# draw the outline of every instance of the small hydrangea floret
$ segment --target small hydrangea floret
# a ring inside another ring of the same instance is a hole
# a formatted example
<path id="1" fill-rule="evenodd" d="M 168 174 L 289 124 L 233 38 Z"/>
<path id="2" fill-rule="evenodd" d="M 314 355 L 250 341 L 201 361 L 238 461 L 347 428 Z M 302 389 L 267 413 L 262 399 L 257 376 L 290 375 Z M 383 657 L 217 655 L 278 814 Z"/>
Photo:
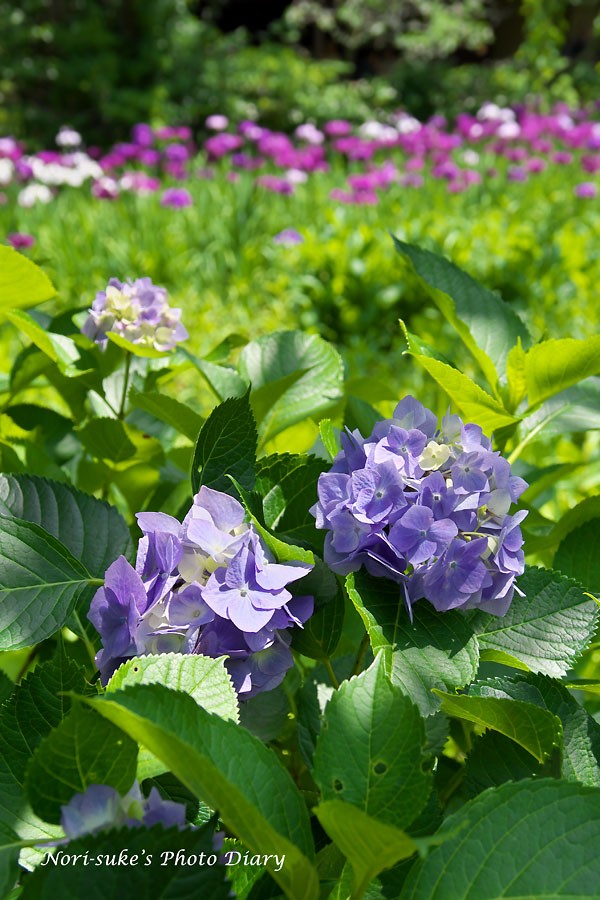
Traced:
<path id="1" fill-rule="evenodd" d="M 102 647 L 96 658 L 104 684 L 120 664 L 133 656 L 171 652 L 201 654 L 213 657 L 227 656 L 227 669 L 240 696 L 245 698 L 278 685 L 292 664 L 290 628 L 303 624 L 313 612 L 313 597 L 293 596 L 287 586 L 306 575 L 313 566 L 301 562 L 277 563 L 252 524 L 245 522 L 244 510 L 238 500 L 202 485 L 182 523 L 165 513 L 138 513 L 138 523 L 143 535 L 139 542 L 135 568 L 121 556 L 107 569 L 104 585 L 95 593 L 88 616 L 102 638 Z"/>
<path id="2" fill-rule="evenodd" d="M 98 292 L 82 329 L 84 334 L 104 349 L 107 344 L 109 333 L 114 333 L 132 343 L 162 352 L 173 350 L 177 343 L 187 339 L 188 334 L 180 320 L 181 310 L 170 307 L 166 289 L 153 284 L 150 278 L 145 277 L 123 283 L 118 278 L 111 278 L 105 290 Z"/>
<path id="3" fill-rule="evenodd" d="M 319 476 L 317 504 L 312 508 L 317 528 L 326 529 L 325 561 L 335 572 L 344 575 L 364 567 L 373 575 L 390 578 L 400 583 L 410 614 L 414 602 L 426 598 L 438 611 L 478 608 L 499 616 L 507 612 L 515 591 L 515 578 L 524 571 L 523 539 L 519 527 L 527 512 L 508 513 L 528 484 L 512 474 L 509 462 L 496 452 L 477 424 L 464 424 L 457 415 L 445 415 L 440 429 L 435 416 L 410 395 L 398 404 L 391 419 L 378 422 L 367 439 L 357 431 L 342 433 L 342 448 L 330 471 Z"/>

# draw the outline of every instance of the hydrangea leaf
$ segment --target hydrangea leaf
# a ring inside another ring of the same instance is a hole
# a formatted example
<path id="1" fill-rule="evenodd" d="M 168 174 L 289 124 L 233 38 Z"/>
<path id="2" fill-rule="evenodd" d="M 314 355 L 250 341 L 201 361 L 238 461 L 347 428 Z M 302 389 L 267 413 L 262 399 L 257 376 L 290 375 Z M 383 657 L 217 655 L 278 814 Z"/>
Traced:
<path id="1" fill-rule="evenodd" d="M 567 535 L 560 544 L 554 557 L 553 564 L 554 568 L 566 576 L 575 579 L 596 596 L 600 595 L 600 516 L 575 529 Z"/>
<path id="2" fill-rule="evenodd" d="M 4 898 L 8 897 L 18 878 L 19 872 L 19 867 L 18 862 L 21 845 L 18 835 L 11 829 L 0 823 L 0 895 Z"/>
<path id="3" fill-rule="evenodd" d="M 399 861 L 413 856 L 418 850 L 418 844 L 400 829 L 375 819 L 356 807 L 341 800 L 328 800 L 320 804 L 314 811 L 324 829 L 351 863 L 354 873 L 353 888 L 350 900 L 361 900 L 369 884 L 382 870 L 390 868 Z"/>
<path id="4" fill-rule="evenodd" d="M 38 525 L 18 519 L 0 516 L 0 650 L 18 649 L 40 642 L 53 634 L 63 626 L 77 603 L 99 583 L 62 543 Z"/>
<path id="5" fill-rule="evenodd" d="M 518 429 L 518 440 L 530 439 L 539 433 L 545 439 L 562 436 L 567 432 L 579 432 L 591 430 L 600 430 L 600 377 L 591 377 L 547 399 L 531 413 L 524 415 Z"/>
<path id="6" fill-rule="evenodd" d="M 591 786 L 600 787 L 600 726 L 575 699 L 564 684 L 543 675 L 530 674 L 516 676 L 512 678 L 495 678 L 471 686 L 469 693 L 476 696 L 509 698 L 534 704 L 551 712 L 561 720 L 563 728 L 563 735 L 561 765 L 561 777 L 565 780 L 576 781 Z"/>
<path id="7" fill-rule="evenodd" d="M 518 897 L 530 900 L 569 900 L 574 897 L 587 900 L 597 897 L 600 880 L 600 857 L 597 852 L 600 835 L 600 790 L 553 780 L 540 779 L 506 784 L 496 789 L 486 791 L 446 819 L 439 832 L 440 838 L 454 831 L 446 841 L 413 867 L 400 896 L 400 900 L 463 900 L 470 898 Z"/>
<path id="8" fill-rule="evenodd" d="M 302 629 L 298 628 L 293 630 L 292 646 L 300 653 L 313 659 L 323 660 L 329 658 L 337 648 L 341 636 L 344 619 L 344 598 L 339 583 L 331 571 L 318 557 L 314 558 L 314 569 L 298 582 L 291 585 L 292 594 L 314 596 L 315 606 L 313 614 L 304 625 Z"/>
<path id="9" fill-rule="evenodd" d="M 333 461 L 335 457 L 340 451 L 340 441 L 332 422 L 330 419 L 322 419 L 319 424 L 319 433 L 321 441 L 329 457 L 330 461 Z"/>
<path id="10" fill-rule="evenodd" d="M 87 451 L 95 458 L 116 463 L 120 463 L 130 459 L 135 455 L 136 449 L 135 445 L 130 439 L 123 423 L 116 419 L 103 417 L 93 419 L 77 429 L 80 440 Z"/>
<path id="11" fill-rule="evenodd" d="M 516 781 L 539 776 L 545 769 L 529 752 L 509 738 L 498 732 L 488 731 L 475 739 L 472 749 L 468 755 L 465 767 L 464 780 L 465 787 L 469 796 L 474 796 L 491 787 L 497 787 L 509 781 Z"/>
<path id="12" fill-rule="evenodd" d="M 203 852 L 205 861 L 214 854 L 212 825 L 197 830 L 173 828 L 166 830 L 159 824 L 150 829 L 143 827 L 115 829 L 73 840 L 55 850 L 57 865 L 51 862 L 37 869 L 27 881 L 21 896 L 23 900 L 55 900 L 59 898 L 86 898 L 90 900 L 104 900 L 108 897 L 134 897 L 138 900 L 160 900 L 164 898 L 179 898 L 204 897 L 213 900 L 226 900 L 230 895 L 230 885 L 226 878 L 227 869 L 219 865 L 200 865 L 197 860 Z M 91 860 L 118 858 L 126 856 L 128 864 L 114 865 L 91 865 Z M 81 856 L 79 864 L 60 865 L 60 859 L 77 855 Z M 178 851 L 190 864 L 174 864 Z M 86 852 L 90 865 L 84 862 Z"/>
<path id="13" fill-rule="evenodd" d="M 43 270 L 25 256 L 6 246 L 0 246 L 0 314 L 6 314 L 7 310 L 22 307 L 34 306 L 53 297 L 56 292 L 50 280 Z"/>
<path id="14" fill-rule="evenodd" d="M 204 359 L 197 358 L 183 347 L 180 352 L 187 357 L 203 376 L 214 393 L 221 401 L 231 398 L 243 397 L 247 393 L 249 385 L 241 377 L 234 368 L 226 365 L 217 364 L 208 358 Z"/>
<path id="15" fill-rule="evenodd" d="M 260 460 L 257 469 L 256 489 L 263 497 L 264 520 L 267 527 L 284 534 L 290 541 L 312 544 L 317 551 L 322 550 L 323 538 L 316 530 L 310 509 L 317 501 L 317 479 L 326 466 L 326 461 L 310 455 L 288 454 L 276 454 Z"/>
<path id="16" fill-rule="evenodd" d="M 207 711 L 225 719 L 239 722 L 239 707 L 236 693 L 224 664 L 224 657 L 216 659 L 199 655 L 167 653 L 154 656 L 135 657 L 122 664 L 113 675 L 106 687 L 107 692 L 117 691 L 134 684 L 150 684 L 159 683 L 173 690 L 182 691 L 190 696 Z"/>
<path id="17" fill-rule="evenodd" d="M 484 728 L 490 728 L 510 738 L 529 752 L 541 763 L 553 754 L 554 748 L 559 746 L 562 738 L 562 725 L 560 719 L 547 710 L 526 702 L 504 698 L 472 695 L 454 695 L 435 690 L 436 695 L 442 700 L 442 710 L 449 715 L 472 722 Z"/>
<path id="18" fill-rule="evenodd" d="M 586 498 L 566 512 L 554 526 L 544 534 L 537 536 L 532 534 L 528 539 L 528 552 L 537 553 L 555 548 L 563 541 L 565 537 L 577 528 L 600 516 L 600 496 L 596 495 Z"/>
<path id="19" fill-rule="evenodd" d="M 128 341 L 128 340 L 121 335 L 108 331 L 106 336 L 112 343 L 135 356 L 143 358 L 164 358 L 172 355 L 172 351 L 158 351 L 153 347 Z"/>
<path id="20" fill-rule="evenodd" d="M 146 684 L 159 683 L 171 689 L 181 691 L 193 697 L 199 705 L 208 711 L 223 718 L 239 722 L 239 711 L 237 695 L 224 665 L 224 658 L 215 659 L 199 655 L 170 653 L 153 656 L 135 657 L 122 664 L 112 677 L 106 687 L 106 691 L 115 691 L 134 684 Z M 141 747 L 139 752 L 137 773 L 139 781 L 166 772 L 164 764 L 145 748 Z"/>
<path id="21" fill-rule="evenodd" d="M 41 526 L 61 542 L 86 568 L 93 576 L 102 577 L 110 564 L 121 554 L 131 559 L 132 551 L 132 541 L 126 522 L 115 508 L 107 503 L 65 484 L 29 475 L 0 475 L 0 511 Z"/>
<path id="22" fill-rule="evenodd" d="M 62 374 L 70 378 L 79 376 L 91 370 L 92 366 L 91 361 L 87 364 L 78 347 L 73 339 L 65 335 L 48 332 L 37 323 L 33 317 L 21 310 L 17 310 L 8 314 L 9 320 L 39 348 L 48 358 L 55 362 Z"/>
<path id="23" fill-rule="evenodd" d="M 600 374 L 600 336 L 596 335 L 582 340 L 564 338 L 545 341 L 530 348 L 526 354 L 525 373 L 529 406 L 532 407 L 550 397 L 590 376 Z"/>
<path id="24" fill-rule="evenodd" d="M 25 789 L 33 811 L 46 821 L 55 824 L 60 824 L 61 808 L 77 793 L 83 793 L 90 784 L 108 784 L 124 794 L 130 789 L 135 778 L 138 748 L 136 743 L 119 729 L 90 709 L 79 705 L 46 737 L 41 741 L 31 759 L 26 774 Z"/>
<path id="25" fill-rule="evenodd" d="M 485 433 L 489 434 L 500 428 L 517 424 L 520 420 L 505 409 L 500 402 L 477 385 L 470 378 L 451 366 L 437 360 L 421 355 L 415 355 L 414 358 L 440 386 L 447 394 L 467 421 L 478 423 Z"/>
<path id="26" fill-rule="evenodd" d="M 317 420 L 343 398 L 343 366 L 341 358 L 333 347 L 317 335 L 310 335 L 300 331 L 284 331 L 264 336 L 248 344 L 242 351 L 239 367 L 241 376 L 251 383 L 253 394 L 261 389 L 263 417 L 259 429 L 260 441 L 264 444 L 285 429 L 309 417 Z M 271 402 L 267 403 L 270 392 Z"/>
<path id="27" fill-rule="evenodd" d="M 272 861 L 267 867 L 283 890 L 299 900 L 316 900 L 318 893 L 317 873 L 310 859 L 315 856 L 306 803 L 275 753 L 235 723 L 221 719 L 205 711 L 190 697 L 157 684 L 147 685 L 141 684 L 89 701 L 94 708 L 161 759 L 189 790 L 217 810 L 226 827 L 254 853 L 285 853 L 287 862 L 280 872 L 275 872 Z"/>
<path id="28" fill-rule="evenodd" d="M 440 706 L 439 700 L 431 693 L 433 688 L 452 689 L 464 686 L 475 678 L 479 661 L 478 642 L 464 616 L 456 612 L 437 613 L 424 601 L 414 605 L 412 623 L 404 606 L 399 586 L 385 579 L 372 577 L 362 571 L 348 576 L 346 582 L 347 591 L 367 630 L 373 653 L 383 652 L 387 672 L 393 684 L 399 685 L 425 716 L 434 713 Z"/>
<path id="29" fill-rule="evenodd" d="M 71 691 L 83 692 L 86 688 L 85 676 L 72 661 L 58 657 L 51 661 L 40 665 L 21 682 L 0 709 L 0 824 L 11 829 L 25 840 L 45 840 L 57 838 L 60 833 L 59 829 L 44 822 L 34 814 L 25 797 L 24 788 L 26 770 L 32 753 L 46 735 L 59 724 L 71 707 L 71 701 L 66 692 Z M 23 851 L 22 862 L 40 861 L 40 850 Z"/>
<path id="30" fill-rule="evenodd" d="M 197 493 L 202 485 L 225 492 L 230 493 L 232 485 L 230 475 L 245 489 L 251 491 L 254 485 L 257 439 L 256 426 L 247 394 L 242 397 L 227 399 L 213 410 L 202 426 L 197 439 L 191 473 L 193 493 Z"/>
<path id="31" fill-rule="evenodd" d="M 504 380 L 508 353 L 520 337 L 524 347 L 530 343 L 530 337 L 524 324 L 513 310 L 496 294 L 481 285 L 463 271 L 443 257 L 394 238 L 395 247 L 407 262 L 421 285 L 431 297 L 443 315 L 456 331 L 480 367 L 491 388 L 496 391 L 499 380 Z"/>
<path id="32" fill-rule="evenodd" d="M 197 412 L 187 405 L 171 397 L 155 391 L 140 392 L 132 388 L 129 392 L 129 401 L 137 408 L 148 413 L 157 419 L 169 425 L 192 441 L 196 440 L 204 420 Z"/>
<path id="33" fill-rule="evenodd" d="M 470 619 L 470 624 L 477 633 L 483 659 L 498 652 L 514 657 L 532 671 L 555 677 L 564 676 L 594 635 L 600 610 L 577 583 L 553 571 L 530 567 L 519 580 L 519 586 L 526 597 L 516 597 L 504 617 L 495 617 L 482 612 L 475 613 Z"/>
<path id="34" fill-rule="evenodd" d="M 431 773 L 425 770 L 425 731 L 422 719 L 417 708 L 399 687 L 392 685 L 385 672 L 383 656 L 379 654 L 369 669 L 342 684 L 333 694 L 326 708 L 314 758 L 313 776 L 320 788 L 323 801 L 338 799 L 359 808 L 372 817 L 397 828 L 407 828 L 425 806 L 432 787 Z"/>

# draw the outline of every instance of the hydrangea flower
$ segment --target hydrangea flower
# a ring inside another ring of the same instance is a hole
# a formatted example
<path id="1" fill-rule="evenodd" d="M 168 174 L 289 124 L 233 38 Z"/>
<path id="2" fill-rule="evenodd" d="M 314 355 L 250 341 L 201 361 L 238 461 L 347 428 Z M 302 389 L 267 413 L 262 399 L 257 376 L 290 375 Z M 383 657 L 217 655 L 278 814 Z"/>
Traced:
<path id="1" fill-rule="evenodd" d="M 61 825 L 67 838 L 71 840 L 87 835 L 118 827 L 150 827 L 161 823 L 165 828 L 186 826 L 186 809 L 185 804 L 163 799 L 157 789 L 153 786 L 147 799 L 143 796 L 139 784 L 136 780 L 126 795 L 121 796 L 115 788 L 102 784 L 92 784 L 82 793 L 75 794 L 69 802 L 61 807 Z"/>
<path id="2" fill-rule="evenodd" d="M 307 574 L 313 566 L 298 562 L 278 564 L 251 524 L 244 522 L 244 508 L 231 496 L 202 486 L 182 523 L 167 514 L 146 512 L 137 515 L 143 536 L 139 542 L 135 569 L 121 556 L 107 569 L 104 585 L 94 594 L 88 617 L 101 636 L 103 645 L 96 659 L 104 684 L 123 661 L 134 656 L 170 652 L 202 654 L 213 657 L 227 656 L 227 668 L 239 695 L 246 698 L 279 685 L 292 662 L 289 628 L 303 625 L 313 612 L 313 597 L 293 597 L 287 586 Z"/>
<path id="3" fill-rule="evenodd" d="M 440 429 L 435 416 L 410 395 L 397 405 L 392 419 L 378 422 L 366 440 L 358 431 L 342 434 L 342 448 L 330 471 L 319 476 L 317 504 L 312 509 L 318 528 L 327 530 L 324 561 L 337 573 L 346 574 L 364 567 L 372 574 L 393 579 L 400 584 L 410 613 L 414 602 L 425 598 L 438 610 L 479 608 L 500 616 L 508 611 L 515 589 L 515 578 L 524 571 L 523 539 L 519 527 L 527 512 L 510 513 L 510 508 L 527 486 L 526 482 L 511 473 L 510 463 L 494 450 L 478 425 L 466 424 L 456 415 L 445 415 Z"/>
<path id="4" fill-rule="evenodd" d="M 97 293 L 88 317 L 82 329 L 84 334 L 104 349 L 107 343 L 107 334 L 111 332 L 119 335 L 133 343 L 153 348 L 159 351 L 168 351 L 173 349 L 176 343 L 187 339 L 188 333 L 180 321 L 181 310 L 169 307 L 166 289 L 154 285 L 148 276 L 124 283 L 116 278 L 111 278 L 105 290 Z"/>

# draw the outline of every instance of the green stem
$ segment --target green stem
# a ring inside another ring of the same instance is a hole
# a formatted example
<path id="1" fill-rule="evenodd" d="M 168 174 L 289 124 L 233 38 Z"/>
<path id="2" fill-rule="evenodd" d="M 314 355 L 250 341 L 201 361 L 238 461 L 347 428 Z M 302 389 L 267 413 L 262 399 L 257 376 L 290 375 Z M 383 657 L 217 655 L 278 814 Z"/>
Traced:
<path id="1" fill-rule="evenodd" d="M 75 620 L 79 628 L 79 635 L 78 635 L 83 642 L 85 646 L 94 669 L 96 671 L 95 650 L 85 630 L 78 613 L 75 611 L 73 614 Z"/>
<path id="2" fill-rule="evenodd" d="M 122 420 L 124 418 L 129 382 L 130 372 L 132 357 L 131 353 L 127 352 L 125 363 L 124 375 L 123 390 L 119 410 L 117 416 L 117 418 Z"/>
<path id="3" fill-rule="evenodd" d="M 324 665 L 333 686 L 336 690 L 340 687 L 340 683 L 336 676 L 331 663 L 328 658 L 324 660 Z"/>
<path id="4" fill-rule="evenodd" d="M 364 660 L 369 644 L 369 637 L 368 633 L 365 633 L 358 650 L 354 665 L 350 674 L 350 677 L 357 675 L 361 672 Z"/>

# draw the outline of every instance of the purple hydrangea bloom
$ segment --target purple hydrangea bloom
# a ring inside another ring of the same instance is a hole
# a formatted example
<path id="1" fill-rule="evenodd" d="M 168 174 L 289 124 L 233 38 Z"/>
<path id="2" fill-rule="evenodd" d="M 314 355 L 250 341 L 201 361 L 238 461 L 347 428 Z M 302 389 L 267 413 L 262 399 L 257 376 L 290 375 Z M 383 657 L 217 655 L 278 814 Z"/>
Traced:
<path id="1" fill-rule="evenodd" d="M 172 350 L 177 343 L 188 338 L 188 333 L 180 321 L 181 310 L 169 306 L 166 289 L 153 284 L 149 277 L 145 277 L 123 283 L 116 278 L 111 278 L 105 290 L 98 292 L 82 329 L 84 334 L 104 349 L 107 344 L 107 334 L 111 332 L 119 335 L 132 343 L 162 351 Z"/>
<path id="2" fill-rule="evenodd" d="M 75 794 L 69 802 L 61 807 L 61 825 L 67 838 L 71 840 L 87 835 L 122 826 L 136 827 L 162 824 L 165 828 L 186 826 L 186 809 L 184 804 L 162 799 L 157 789 L 153 787 L 147 799 L 143 795 L 137 780 L 128 793 L 122 797 L 116 789 L 107 785 L 92 784 L 82 793 Z"/>
<path id="3" fill-rule="evenodd" d="M 293 596 L 287 586 L 307 574 L 313 566 L 298 562 L 278 564 L 252 525 L 244 521 L 244 508 L 231 496 L 202 486 L 183 522 L 163 513 L 140 513 L 137 520 L 144 536 L 139 541 L 135 570 L 122 556 L 107 571 L 105 585 L 94 595 L 88 617 L 100 634 L 103 646 L 96 658 L 104 684 L 123 661 L 134 656 L 170 652 L 203 654 L 213 657 L 227 656 L 227 666 L 240 697 L 247 698 L 280 683 L 292 663 L 289 628 L 303 625 L 313 612 L 313 597 Z"/>
<path id="4" fill-rule="evenodd" d="M 524 564 L 520 526 L 527 512 L 510 515 L 510 509 L 528 485 L 512 473 L 508 461 L 492 450 L 492 444 L 478 425 L 464 424 L 458 416 L 445 415 L 440 429 L 435 416 L 412 397 L 406 397 L 398 404 L 391 419 L 378 422 L 366 439 L 358 432 L 342 434 L 342 448 L 329 471 L 319 476 L 317 504 L 312 508 L 317 528 L 326 529 L 325 560 L 336 573 L 346 574 L 364 566 L 371 574 L 397 580 L 410 613 L 412 603 L 425 598 L 439 610 L 479 608 L 503 616 L 511 603 L 515 588 L 515 577 L 523 572 Z"/>

